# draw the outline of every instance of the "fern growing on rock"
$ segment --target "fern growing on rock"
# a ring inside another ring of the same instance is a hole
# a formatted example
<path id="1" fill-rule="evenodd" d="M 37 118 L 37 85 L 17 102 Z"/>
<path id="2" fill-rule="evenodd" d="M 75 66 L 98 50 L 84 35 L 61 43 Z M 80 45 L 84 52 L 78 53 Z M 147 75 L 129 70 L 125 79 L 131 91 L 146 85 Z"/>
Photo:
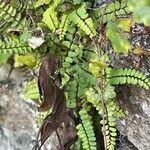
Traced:
<path id="1" fill-rule="evenodd" d="M 0 47 L 0 58 L 6 57 L 2 63 L 6 61 L 9 56 L 15 56 L 14 60 L 33 69 L 36 73 L 39 68 L 39 73 L 36 74 L 35 80 L 29 81 L 24 91 L 25 95 L 29 98 L 34 99 L 38 99 L 40 113 L 39 118 L 41 125 L 34 149 L 40 150 L 43 145 L 49 136 L 54 132 L 56 132 L 59 140 L 59 147 L 62 149 L 72 148 L 77 149 L 76 144 L 82 149 L 89 150 L 96 150 L 99 144 L 98 137 L 96 136 L 94 120 L 96 116 L 93 111 L 97 113 L 100 119 L 98 121 L 98 128 L 103 134 L 104 144 L 105 150 L 115 150 L 117 135 L 117 129 L 116 124 L 118 119 L 125 116 L 122 110 L 116 100 L 115 85 L 121 84 L 129 84 L 138 85 L 148 90 L 150 87 L 150 78 L 138 70 L 125 68 L 117 68 L 112 67 L 111 62 L 108 58 L 108 43 L 115 53 L 129 54 L 134 46 L 130 42 L 128 36 L 131 26 L 135 22 L 131 19 L 132 15 L 136 18 L 137 13 L 135 8 L 133 15 L 130 7 L 134 5 L 127 0 L 106 1 L 105 5 L 101 5 L 95 9 L 92 1 L 88 0 L 59 0 L 29 1 L 32 5 L 19 1 L 15 4 L 13 1 L 7 2 L 0 1 L 0 24 L 1 28 Z M 63 132 L 66 137 L 60 138 L 59 129 L 68 128 L 75 134 L 66 136 Z M 40 65 L 35 65 L 38 60 Z M 100 31 L 104 28 L 103 32 Z"/>

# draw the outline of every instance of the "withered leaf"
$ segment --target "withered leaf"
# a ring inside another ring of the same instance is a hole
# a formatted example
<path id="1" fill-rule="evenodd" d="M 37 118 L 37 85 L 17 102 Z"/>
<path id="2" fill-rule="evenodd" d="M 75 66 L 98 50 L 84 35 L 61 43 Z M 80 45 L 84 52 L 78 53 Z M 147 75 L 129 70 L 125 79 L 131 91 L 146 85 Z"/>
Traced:
<path id="1" fill-rule="evenodd" d="M 45 111 L 51 108 L 52 108 L 52 113 L 47 116 L 44 120 L 43 124 L 42 124 L 37 137 L 37 143 L 35 147 L 33 147 L 37 150 L 40 150 L 43 145 L 49 136 L 61 126 L 64 121 L 64 124 L 68 130 L 66 128 L 63 139 L 62 137 L 61 140 L 61 144 L 60 148 L 63 144 L 63 147 L 67 146 L 70 142 L 71 141 L 76 137 L 76 133 L 75 126 L 70 126 L 71 119 L 70 118 L 67 114 L 66 111 L 66 104 L 64 91 L 65 90 L 60 88 L 61 81 L 61 77 L 59 74 L 55 74 L 58 69 L 60 66 L 60 62 L 58 58 L 54 57 L 49 57 L 47 56 L 44 60 L 40 68 L 39 72 L 39 76 L 38 80 L 39 88 L 40 93 L 43 98 L 43 101 L 39 109 L 39 111 Z"/>
<path id="2" fill-rule="evenodd" d="M 39 111 L 46 111 L 51 108 L 52 108 L 56 100 L 56 96 L 60 85 L 60 75 L 57 75 L 56 77 L 56 72 L 60 66 L 60 62 L 58 58 L 54 57 L 52 57 L 46 56 L 40 68 L 39 73 L 38 82 L 39 90 L 41 97 L 41 99 L 43 99 L 41 106 L 39 107 Z M 53 79 L 54 78 L 56 79 Z"/>
<path id="3" fill-rule="evenodd" d="M 63 89 L 57 88 L 57 97 L 56 95 L 57 100 L 54 105 L 53 111 L 52 114 L 48 115 L 45 119 L 41 127 L 39 132 L 37 142 L 38 140 L 38 145 L 36 149 L 40 149 L 46 140 L 53 132 L 59 128 L 64 120 L 65 120 L 66 116 L 66 105 L 64 91 Z M 39 144 L 40 142 L 40 146 Z"/>

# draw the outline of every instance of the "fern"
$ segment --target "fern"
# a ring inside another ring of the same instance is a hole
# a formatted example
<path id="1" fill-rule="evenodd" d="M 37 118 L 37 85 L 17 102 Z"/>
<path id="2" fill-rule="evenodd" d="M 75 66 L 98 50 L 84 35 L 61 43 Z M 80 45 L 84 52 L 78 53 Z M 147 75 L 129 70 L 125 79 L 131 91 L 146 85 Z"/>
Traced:
<path id="1" fill-rule="evenodd" d="M 95 16 L 98 20 L 98 18 L 104 22 L 102 23 L 110 22 L 108 21 L 113 21 L 118 18 L 122 17 L 126 17 L 129 13 L 130 15 L 130 9 L 129 11 L 127 0 L 123 0 L 121 1 L 118 0 L 114 1 L 109 4 L 108 5 L 107 7 L 99 8 L 98 10 L 94 11 Z"/>
<path id="2" fill-rule="evenodd" d="M 24 27 L 22 26 L 24 26 L 23 22 L 25 21 L 25 17 L 22 16 L 24 12 L 25 8 L 26 10 L 28 6 L 27 4 L 23 4 L 23 3 L 19 1 L 20 2 L 16 2 L 16 5 L 13 5 L 0 0 L 0 29 L 1 27 L 0 31 L 2 31 L 6 29 L 11 27 L 12 28 L 18 26 Z"/>
<path id="3" fill-rule="evenodd" d="M 77 93 L 76 95 L 78 88 L 77 90 L 78 87 L 76 86 L 78 86 L 76 81 L 73 81 L 69 82 L 69 83 L 67 87 L 66 92 L 67 106 L 69 108 L 76 108 L 76 103 Z M 71 89 L 73 90 L 70 90 Z"/>
<path id="4" fill-rule="evenodd" d="M 150 89 L 150 80 L 146 75 L 141 72 L 134 69 L 130 69 L 124 68 L 126 69 L 121 69 L 107 68 L 106 70 L 106 74 L 107 82 L 112 85 L 123 84 L 127 83 L 129 84 L 138 85 L 145 88 L 146 89 Z"/>
<path id="5" fill-rule="evenodd" d="M 85 108 L 82 108 L 79 112 L 81 119 L 82 122 L 81 123 L 76 126 L 78 127 L 76 127 L 78 131 L 77 133 L 82 142 L 83 149 L 88 150 L 96 150 L 96 140 L 92 124 L 92 117 L 88 115 L 88 108 L 84 107 Z"/>
<path id="6" fill-rule="evenodd" d="M 43 16 L 43 20 L 42 20 L 52 31 L 54 33 L 58 27 L 59 24 L 57 16 L 57 12 L 55 10 L 53 6 L 51 6 L 44 12 Z"/>
<path id="7" fill-rule="evenodd" d="M 104 134 L 104 139 L 106 146 L 107 149 L 109 150 L 113 150 L 116 144 L 116 135 L 117 137 L 116 122 L 117 118 L 125 117 L 122 111 L 114 100 L 113 98 L 115 98 L 116 94 L 115 95 L 114 88 L 112 86 L 108 85 L 106 85 L 105 90 L 104 96 L 105 100 L 105 109 L 103 108 L 101 99 L 102 95 L 98 92 L 91 88 L 87 91 L 86 90 L 87 101 L 91 103 L 96 109 L 101 117 L 104 118 L 104 120 L 102 119 L 100 122 L 102 126 L 103 136 Z"/>
<path id="8" fill-rule="evenodd" d="M 8 54 L 25 54 L 29 52 L 32 52 L 32 49 L 23 41 L 22 41 L 18 38 L 14 36 L 10 35 L 8 36 L 3 36 L 0 41 L 0 55 L 1 53 Z"/>
<path id="9" fill-rule="evenodd" d="M 82 30 L 86 33 L 85 34 L 90 36 L 90 38 L 94 37 L 96 34 L 96 33 L 92 19 L 88 17 L 88 13 L 86 11 L 86 5 L 84 2 L 80 7 L 75 10 L 72 11 L 69 15 L 69 20 L 75 24 Z"/>
<path id="10" fill-rule="evenodd" d="M 139 9 L 139 2 L 135 5 L 136 2 L 127 0 L 105 1 L 100 1 L 101 4 L 106 3 L 98 8 L 94 9 L 93 2 L 89 0 L 84 1 L 82 0 L 43 0 L 34 1 L 30 0 L 29 3 L 15 0 L 5 1 L 0 0 L 0 30 L 1 34 L 0 41 L 0 64 L 5 63 L 10 55 L 14 55 L 15 66 L 25 65 L 32 68 L 33 67 L 37 67 L 38 60 L 41 63 L 38 57 L 50 55 L 51 57 L 60 56 L 62 63 L 55 80 L 50 81 L 47 71 L 52 71 L 56 64 L 51 63 L 47 60 L 43 65 L 46 74 L 41 71 L 40 77 L 42 92 L 45 93 L 49 93 L 48 88 L 44 88 L 46 84 L 43 80 L 43 75 L 51 85 L 51 93 L 48 97 L 44 98 L 47 94 L 42 95 L 46 106 L 54 97 L 54 105 L 51 106 L 53 111 L 50 116 L 51 110 L 50 110 L 45 113 L 40 113 L 37 120 L 43 125 L 41 129 L 41 139 L 42 146 L 49 135 L 60 127 L 64 118 L 65 118 L 64 125 L 67 123 L 71 124 L 70 119 L 67 114 L 68 110 L 72 110 L 78 114 L 75 117 L 76 127 L 78 136 L 81 142 L 76 144 L 82 144 L 81 148 L 87 150 L 96 150 L 97 144 L 94 131 L 96 126 L 92 121 L 94 116 L 90 115 L 94 107 L 94 109 L 101 119 L 99 123 L 99 128 L 103 133 L 105 149 L 110 150 L 114 150 L 115 148 L 117 133 L 116 125 L 117 119 L 123 117 L 124 115 L 115 99 L 116 98 L 115 87 L 112 85 L 124 84 L 128 83 L 129 84 L 139 85 L 147 89 L 150 89 L 150 79 L 142 73 L 134 69 L 116 69 L 108 67 L 109 63 L 104 48 L 107 44 L 106 41 L 110 41 L 115 52 L 128 54 L 129 50 L 133 47 L 124 33 L 129 32 L 134 21 L 141 22 L 137 19 L 140 18 L 144 24 L 149 25 L 149 17 Z M 33 81 L 29 81 L 24 90 L 24 94 L 27 98 L 36 99 L 40 98 L 37 82 L 38 82 L 36 77 Z M 141 6 L 145 8 L 150 7 L 143 1 Z M 37 29 L 32 29 L 32 23 L 28 20 L 32 20 L 32 22 Z M 32 47 L 38 49 L 37 51 L 33 51 Z M 34 8 L 32 7 L 31 2 L 34 2 Z M 62 99 L 59 95 L 63 95 Z M 31 24 L 28 27 L 27 23 Z M 130 11 L 134 13 L 132 15 Z M 26 29 L 24 30 L 23 25 Z"/>
<path id="11" fill-rule="evenodd" d="M 60 34 L 59 32 L 60 35 L 59 36 L 60 40 L 64 39 L 64 37 L 66 33 L 66 32 L 68 29 L 69 23 L 68 14 L 63 14 L 61 20 L 60 27 L 59 25 L 59 30 Z"/>

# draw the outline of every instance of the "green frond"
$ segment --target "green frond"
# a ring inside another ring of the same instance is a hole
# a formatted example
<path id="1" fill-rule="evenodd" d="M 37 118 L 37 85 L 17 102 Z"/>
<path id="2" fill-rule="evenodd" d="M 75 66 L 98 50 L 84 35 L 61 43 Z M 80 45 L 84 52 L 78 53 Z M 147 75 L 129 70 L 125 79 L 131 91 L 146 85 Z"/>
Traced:
<path id="1" fill-rule="evenodd" d="M 27 4 L 23 4 L 23 3 L 19 1 L 18 3 L 17 1 L 15 5 L 14 5 L 11 3 L 7 3 L 1 0 L 0 1 L 0 29 L 1 27 L 0 31 L 4 31 L 8 28 L 12 28 L 18 26 L 19 26 L 23 27 L 23 23 L 25 20 L 24 10 L 27 9 Z"/>
<path id="2" fill-rule="evenodd" d="M 18 38 L 14 36 L 5 36 L 1 38 L 0 41 L 0 55 L 1 53 L 8 54 L 25 54 L 29 52 L 30 52 L 34 51 L 23 41 L 22 41 Z"/>
<path id="3" fill-rule="evenodd" d="M 96 150 L 96 140 L 94 131 L 92 123 L 92 117 L 88 115 L 88 111 L 89 111 L 87 107 L 83 107 L 85 108 L 82 108 L 79 112 L 81 119 L 82 122 L 81 123 L 76 126 L 78 127 L 76 127 L 78 131 L 77 133 L 82 142 L 82 145 L 83 149 L 88 150 Z"/>
<path id="4" fill-rule="evenodd" d="M 59 38 L 61 40 L 63 40 L 67 30 L 68 30 L 69 23 L 68 14 L 63 14 L 61 18 L 61 20 L 59 28 L 59 35 L 60 33 Z"/>
<path id="5" fill-rule="evenodd" d="M 129 84 L 138 85 L 145 88 L 146 89 L 150 89 L 150 81 L 149 77 L 148 77 L 143 73 L 134 69 L 130 69 L 124 68 L 126 69 L 121 68 L 123 69 L 106 68 L 106 74 L 107 82 L 112 85 L 123 84 L 127 84 L 125 83 Z"/>
<path id="6" fill-rule="evenodd" d="M 74 81 L 70 81 L 67 87 L 65 95 L 66 95 L 67 105 L 68 108 L 76 108 L 77 96 L 77 83 L 74 79 Z"/>
<path id="7" fill-rule="evenodd" d="M 120 111 L 118 111 L 118 106 L 117 106 L 115 101 L 113 100 L 107 100 L 106 103 L 106 109 L 105 107 L 106 111 L 104 115 L 103 113 L 105 119 L 100 121 L 101 124 L 103 125 L 102 130 L 104 134 L 103 133 L 104 137 L 104 140 L 106 144 L 107 149 L 109 150 L 113 150 L 115 149 L 116 141 L 117 134 L 117 130 L 115 126 L 116 126 L 116 122 L 117 116 L 120 116 Z"/>
<path id="8" fill-rule="evenodd" d="M 118 18 L 127 16 L 130 12 L 129 8 L 128 10 L 128 5 L 127 0 L 118 1 L 118 0 L 117 1 L 113 1 L 108 5 L 106 7 L 102 7 L 101 9 L 101 7 L 95 11 L 94 12 L 95 17 L 98 19 L 98 18 L 104 22 L 102 23 L 110 22 L 108 21 L 113 21 Z"/>
<path id="9" fill-rule="evenodd" d="M 52 6 L 50 6 L 43 14 L 43 19 L 42 20 L 50 29 L 51 31 L 52 29 L 53 34 L 55 32 L 59 25 L 58 19 L 57 16 L 57 12 L 56 12 L 54 7 Z"/>
<path id="10" fill-rule="evenodd" d="M 96 34 L 96 32 L 93 21 L 89 16 L 88 18 L 88 14 L 86 10 L 86 5 L 84 2 L 80 7 L 72 11 L 69 15 L 69 20 L 75 24 L 83 31 L 84 31 L 85 34 L 90 36 L 90 38 L 94 37 Z"/>
<path id="11" fill-rule="evenodd" d="M 96 109 L 101 117 L 104 116 L 104 120 L 101 120 L 100 123 L 103 126 L 102 129 L 104 137 L 104 141 L 105 141 L 107 149 L 110 150 L 114 150 L 116 143 L 117 131 L 115 125 L 116 127 L 116 119 L 124 117 L 124 113 L 122 111 L 119 107 L 115 100 L 113 98 L 117 95 L 114 92 L 114 87 L 110 86 L 111 85 L 106 85 L 107 87 L 105 89 L 104 95 L 105 101 L 105 108 L 103 108 L 104 106 L 102 106 L 101 95 L 95 90 L 91 88 L 87 91 L 86 90 L 87 101 L 93 105 Z"/>

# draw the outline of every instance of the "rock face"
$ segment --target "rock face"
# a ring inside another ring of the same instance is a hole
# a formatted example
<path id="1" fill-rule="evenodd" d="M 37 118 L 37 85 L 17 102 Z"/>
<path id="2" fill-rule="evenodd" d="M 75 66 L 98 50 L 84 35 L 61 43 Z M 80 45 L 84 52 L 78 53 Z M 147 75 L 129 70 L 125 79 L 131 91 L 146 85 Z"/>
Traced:
<path id="1" fill-rule="evenodd" d="M 35 117 L 36 117 L 37 108 L 34 102 L 30 100 L 25 100 L 22 95 L 21 90 L 25 81 L 28 77 L 20 70 L 16 69 L 13 70 L 10 76 L 9 80 L 7 80 L 10 70 L 11 66 L 7 64 L 1 67 L 0 68 L 0 150 L 32 150 L 34 146 L 34 141 L 36 138 L 38 132 L 38 128 Z M 52 145 L 57 145 L 57 139 L 55 134 L 52 135 L 52 136 L 45 145 L 43 149 L 46 150 L 55 150 L 55 147 Z"/>
<path id="2" fill-rule="evenodd" d="M 139 150 L 149 150 L 150 148 L 150 91 L 147 91 L 137 87 L 129 86 L 125 86 L 121 88 L 119 88 L 118 93 L 122 93 L 120 94 L 118 94 L 118 100 L 121 106 L 125 112 L 126 114 L 126 118 L 118 122 L 118 128 L 121 134 L 127 136 L 129 141 L 133 143 Z"/>
<path id="3" fill-rule="evenodd" d="M 121 107 L 124 111 L 126 115 L 125 119 L 119 121 L 117 127 L 119 131 L 122 135 L 127 136 L 128 140 L 132 143 L 133 143 L 136 148 L 140 150 L 149 150 L 150 148 L 150 90 L 144 90 L 144 89 L 137 86 L 125 85 L 124 86 L 120 86 L 117 88 L 118 98 L 118 103 L 119 101 Z M 112 66 L 119 68 L 121 67 L 126 68 L 124 67 L 130 68 L 134 68 L 139 70 L 143 72 L 148 76 L 150 76 L 150 62 L 149 55 L 145 55 L 137 56 L 133 54 L 130 55 L 126 57 L 127 56 L 116 55 L 116 54 L 110 56 L 112 64 Z M 131 41 L 134 46 L 138 46 L 143 48 L 145 50 L 150 52 L 150 39 L 150 35 L 148 34 L 146 35 L 142 35 L 140 36 L 138 35 L 131 37 Z M 140 61 L 139 65 L 137 65 L 139 60 L 141 60 Z"/>

